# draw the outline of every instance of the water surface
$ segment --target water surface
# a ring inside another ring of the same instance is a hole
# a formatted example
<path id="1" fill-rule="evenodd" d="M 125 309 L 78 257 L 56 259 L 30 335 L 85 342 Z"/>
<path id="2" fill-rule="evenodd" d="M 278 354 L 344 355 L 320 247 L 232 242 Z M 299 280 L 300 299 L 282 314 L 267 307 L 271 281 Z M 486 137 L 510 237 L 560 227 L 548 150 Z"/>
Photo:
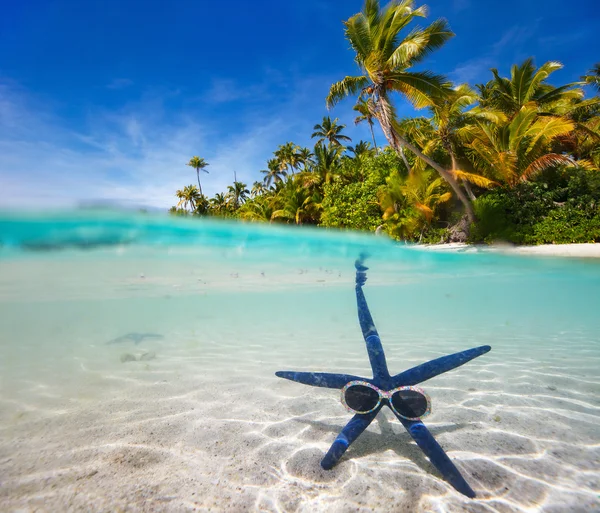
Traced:
<path id="1" fill-rule="evenodd" d="M 341 511 L 372 508 L 379 511 L 591 511 L 600 507 L 600 371 L 600 261 L 509 256 L 492 253 L 433 253 L 368 235 L 113 212 L 0 215 L 0 509 L 173 511 L 216 510 L 250 511 Z M 479 495 L 473 502 L 457 493 L 440 477 L 397 421 L 382 413 L 332 471 L 323 471 L 318 463 L 349 417 L 335 390 L 310 388 L 274 377 L 276 370 L 333 371 L 369 376 L 370 368 L 358 325 L 354 293 L 354 259 L 368 253 L 369 278 L 364 290 L 387 353 L 389 369 L 395 373 L 435 357 L 488 343 L 493 351 L 462 367 L 422 384 L 433 400 L 433 413 L 425 423 Z"/>

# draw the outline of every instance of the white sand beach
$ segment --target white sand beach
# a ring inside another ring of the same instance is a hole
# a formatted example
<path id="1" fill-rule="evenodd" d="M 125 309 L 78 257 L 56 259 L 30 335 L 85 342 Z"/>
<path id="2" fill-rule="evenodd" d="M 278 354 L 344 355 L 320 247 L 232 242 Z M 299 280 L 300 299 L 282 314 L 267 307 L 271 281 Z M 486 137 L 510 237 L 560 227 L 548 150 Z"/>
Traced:
<path id="1" fill-rule="evenodd" d="M 528 246 L 518 246 L 508 250 L 518 254 L 547 255 L 553 256 L 576 257 L 585 257 L 600 258 L 600 243 L 588 243 L 586 244 L 562 244 L 550 245 Z"/>
<path id="2" fill-rule="evenodd" d="M 600 355 L 597 331 L 564 320 L 565 331 L 514 315 L 488 323 L 424 324 L 417 315 L 400 315 L 377 285 L 377 272 L 366 290 L 379 326 L 391 371 L 398 372 L 433 358 L 483 344 L 492 344 L 492 352 L 422 385 L 432 397 L 433 413 L 425 423 L 477 493 L 475 501 L 458 494 L 438 473 L 389 411 L 384 411 L 331 471 L 321 470 L 320 460 L 350 416 L 340 403 L 338 390 L 313 388 L 274 377 L 277 370 L 333 371 L 370 376 L 369 364 L 356 318 L 350 273 L 340 275 L 328 269 L 293 270 L 288 277 L 305 284 L 301 292 L 292 293 L 266 287 L 253 294 L 247 286 L 230 295 L 222 284 L 195 298 L 180 294 L 175 270 L 150 267 L 114 269 L 92 295 L 83 285 L 75 296 L 75 281 L 101 275 L 101 262 L 83 269 L 66 262 L 74 282 L 54 290 L 56 297 L 32 301 L 3 299 L 0 309 L 2 353 L 0 364 L 0 511 L 178 512 L 185 511 L 285 511 L 470 512 L 588 512 L 600 510 Z M 42 279 L 34 263 L 0 267 L 0 284 L 5 291 L 22 273 Z M 257 268 L 252 276 L 224 274 L 223 281 L 257 283 L 264 278 Z M 106 343 L 135 331 L 161 334 L 154 338 Z M 121 271 L 137 284 L 115 296 Z M 460 301 L 460 289 L 438 301 Z M 60 273 L 62 263 L 55 263 L 46 281 Z M 160 284 L 173 290 L 168 298 L 154 287 Z M 182 277 L 189 269 L 178 265 Z"/>
<path id="3" fill-rule="evenodd" d="M 560 244 L 551 244 L 532 246 L 520 246 L 505 244 L 489 245 L 483 246 L 460 243 L 419 245 L 414 248 L 422 248 L 435 251 L 466 252 L 496 252 L 510 254 L 563 257 L 586 258 L 600 258 L 600 243 Z"/>

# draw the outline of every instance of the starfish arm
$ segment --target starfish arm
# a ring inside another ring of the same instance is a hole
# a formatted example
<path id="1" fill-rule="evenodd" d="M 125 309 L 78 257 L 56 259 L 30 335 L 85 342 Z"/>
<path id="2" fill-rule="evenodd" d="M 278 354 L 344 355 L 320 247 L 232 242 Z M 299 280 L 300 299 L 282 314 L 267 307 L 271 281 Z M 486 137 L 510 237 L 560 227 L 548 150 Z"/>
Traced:
<path id="1" fill-rule="evenodd" d="M 457 491 L 470 498 L 474 498 L 476 495 L 459 471 L 442 448 L 434 438 L 424 424 L 420 421 L 411 421 L 402 418 L 396 415 L 420 448 L 444 477 Z"/>
<path id="2" fill-rule="evenodd" d="M 432 378 L 438 375 L 454 369 L 464 364 L 477 357 L 489 352 L 491 348 L 489 344 L 438 358 L 405 371 L 392 377 L 390 383 L 392 388 L 400 386 L 412 386 Z"/>
<path id="3" fill-rule="evenodd" d="M 298 382 L 304 384 L 313 386 L 338 389 L 342 389 L 349 381 L 370 381 L 363 378 L 351 375 L 345 374 L 324 373 L 314 372 L 279 371 L 275 373 L 278 377 Z"/>
<path id="4" fill-rule="evenodd" d="M 329 470 L 334 467 L 348 448 L 368 426 L 374 419 L 381 408 L 381 405 L 375 410 L 367 414 L 356 414 L 342 430 L 335 440 L 327 453 L 321 461 L 322 469 Z"/>
<path id="5" fill-rule="evenodd" d="M 366 268 L 360 260 L 357 260 L 355 264 L 357 270 L 356 275 L 356 292 L 359 322 L 366 344 L 368 354 L 372 369 L 374 379 L 379 381 L 386 380 L 390 378 L 384 351 L 367 304 L 362 288 L 366 280 Z"/>
<path id="6" fill-rule="evenodd" d="M 362 290 L 362 284 L 364 284 L 360 275 L 364 275 L 364 280 L 366 280 L 366 272 L 357 270 L 356 277 L 356 291 L 359 321 L 363 335 L 365 339 L 372 335 L 379 336 L 375 326 L 367 304 L 366 299 Z M 359 268 L 357 263 L 357 269 Z"/>

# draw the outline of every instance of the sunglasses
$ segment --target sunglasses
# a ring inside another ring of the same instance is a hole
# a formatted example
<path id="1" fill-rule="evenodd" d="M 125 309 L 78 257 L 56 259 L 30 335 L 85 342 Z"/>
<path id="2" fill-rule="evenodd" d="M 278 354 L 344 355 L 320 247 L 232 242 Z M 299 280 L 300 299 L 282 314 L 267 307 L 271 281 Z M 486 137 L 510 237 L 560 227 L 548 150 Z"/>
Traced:
<path id="1" fill-rule="evenodd" d="M 344 386 L 341 393 L 341 401 L 348 411 L 360 414 L 366 414 L 375 410 L 380 404 L 383 399 L 387 400 L 390 407 L 397 415 L 407 420 L 419 420 L 431 413 L 431 406 L 430 399 L 423 389 L 413 386 L 407 386 L 399 387 L 389 391 L 385 391 L 365 381 L 351 381 Z"/>

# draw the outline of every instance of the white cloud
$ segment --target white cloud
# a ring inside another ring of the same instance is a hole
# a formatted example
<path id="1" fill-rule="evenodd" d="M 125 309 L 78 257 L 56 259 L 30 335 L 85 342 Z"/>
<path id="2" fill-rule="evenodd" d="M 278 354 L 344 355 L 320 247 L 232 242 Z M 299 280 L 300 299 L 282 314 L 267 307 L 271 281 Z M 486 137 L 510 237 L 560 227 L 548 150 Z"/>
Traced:
<path id="1" fill-rule="evenodd" d="M 286 98 L 268 108 L 263 105 L 243 108 L 235 118 L 240 120 L 231 126 L 213 113 L 201 115 L 187 110 L 182 114 L 170 114 L 164 103 L 165 94 L 149 95 L 116 111 L 108 111 L 90 106 L 88 123 L 76 128 L 55 114 L 51 106 L 12 84 L 0 84 L 0 208 L 22 207 L 69 206 L 84 201 L 115 201 L 123 204 L 167 208 L 175 203 L 175 191 L 185 185 L 197 183 L 195 171 L 185 165 L 191 156 L 200 155 L 209 162 L 208 174 L 202 173 L 201 180 L 204 193 L 210 196 L 223 191 L 233 180 L 233 172 L 237 172 L 238 179 L 250 184 L 263 177 L 259 172 L 278 145 L 290 140 L 309 146 L 312 127 L 327 113 L 323 99 L 331 80 L 326 77 L 305 77 L 300 81 L 293 79 Z M 352 106 L 345 106 L 329 114 L 348 125 L 347 133 L 357 139 L 370 137 L 366 126 L 354 128 Z"/>
<path id="2" fill-rule="evenodd" d="M 582 40 L 590 36 L 590 29 L 581 29 L 581 30 L 559 33 L 555 31 L 549 31 L 550 33 L 545 36 L 541 36 L 538 40 L 541 45 L 548 47 L 558 46 L 567 47 L 571 46 L 575 43 L 578 43 Z"/>
<path id="3" fill-rule="evenodd" d="M 211 87 L 203 96 L 203 101 L 215 104 L 226 103 L 250 99 L 264 93 L 266 89 L 266 85 L 254 84 L 256 85 L 242 85 L 232 79 L 224 78 L 213 78 Z"/>
<path id="4" fill-rule="evenodd" d="M 490 75 L 489 71 L 491 67 L 493 67 L 495 62 L 493 58 L 488 56 L 472 59 L 467 61 L 453 70 L 450 75 L 454 82 L 461 84 L 462 83 L 468 83 L 472 84 L 481 80 L 485 76 Z M 491 76 L 486 79 L 489 80 Z"/>
<path id="5" fill-rule="evenodd" d="M 499 54 L 507 47 L 515 48 L 518 47 L 532 37 L 536 30 L 539 20 L 536 20 L 526 26 L 517 25 L 513 26 L 506 30 L 498 41 L 492 45 L 492 54 Z"/>
<path id="6" fill-rule="evenodd" d="M 454 69 L 449 75 L 455 83 L 463 83 L 486 82 L 492 78 L 490 71 L 491 68 L 496 67 L 500 56 L 508 50 L 512 52 L 511 58 L 521 58 L 520 51 L 521 46 L 535 35 L 540 19 L 538 19 L 526 26 L 515 25 L 505 30 L 501 37 L 479 56 L 466 61 Z"/>
<path id="7" fill-rule="evenodd" d="M 210 149 L 207 133 L 208 124 L 181 115 L 169 120 L 160 115 L 145 102 L 130 106 L 122 112 L 105 112 L 93 108 L 89 129 L 85 131 L 74 131 L 67 127 L 64 121 L 50 113 L 33 112 L 29 107 L 27 95 L 4 86 L 0 92 L 0 205 L 5 207 L 24 206 L 59 206 L 94 200 L 115 200 L 123 203 L 167 207 L 174 203 L 174 190 L 196 181 L 194 170 L 184 165 L 191 157 L 204 149 L 207 160 L 214 162 L 213 169 L 220 170 L 219 162 L 225 159 L 222 153 L 240 146 L 238 139 L 246 134 L 228 137 L 226 146 Z M 210 191 L 212 180 L 204 175 Z"/>

